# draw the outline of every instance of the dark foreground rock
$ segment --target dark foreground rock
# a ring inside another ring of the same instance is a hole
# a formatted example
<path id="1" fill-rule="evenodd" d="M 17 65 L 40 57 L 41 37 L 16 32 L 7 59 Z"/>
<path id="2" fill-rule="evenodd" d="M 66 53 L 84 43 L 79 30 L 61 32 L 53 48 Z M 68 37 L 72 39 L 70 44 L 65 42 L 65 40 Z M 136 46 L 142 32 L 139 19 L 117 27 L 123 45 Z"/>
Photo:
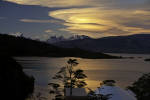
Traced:
<path id="1" fill-rule="evenodd" d="M 34 78 L 32 77 L 27 76 L 23 71 L 22 68 L 22 66 L 17 63 L 13 58 L 6 56 L 0 56 L 0 80 L 1 86 L 0 84 L 1 97 L 0 97 L 1 99 L 4 98 L 3 100 L 25 100 L 25 98 L 27 98 L 31 93 L 32 95 L 32 93 L 34 89 Z"/>

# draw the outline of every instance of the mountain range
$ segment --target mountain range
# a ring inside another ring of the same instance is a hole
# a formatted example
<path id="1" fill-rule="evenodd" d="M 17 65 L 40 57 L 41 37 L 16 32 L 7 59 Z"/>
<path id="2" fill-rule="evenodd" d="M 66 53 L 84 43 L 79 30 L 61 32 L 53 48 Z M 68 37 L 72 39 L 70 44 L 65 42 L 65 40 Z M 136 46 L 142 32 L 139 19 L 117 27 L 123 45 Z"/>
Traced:
<path id="1" fill-rule="evenodd" d="M 4 34 L 0 34 L 0 55 L 17 56 L 35 56 L 52 57 L 73 57 L 90 58 L 119 58 L 119 57 L 107 55 L 107 54 L 93 52 L 91 51 L 83 50 L 79 48 L 65 48 L 54 46 L 50 44 L 43 42 L 35 40 L 24 38 L 26 37 L 18 37 Z"/>
<path id="2" fill-rule="evenodd" d="M 48 38 L 46 42 L 50 44 L 52 44 L 60 42 L 68 41 L 75 40 L 87 39 L 91 38 L 85 35 L 75 35 L 73 36 L 72 36 L 68 38 L 66 38 L 62 36 L 53 36 L 49 37 L 49 40 Z"/>
<path id="3" fill-rule="evenodd" d="M 85 50 L 97 52 L 112 53 L 150 53 L 150 34 L 134 34 L 136 35 L 120 36 L 114 36 L 99 38 L 96 39 L 92 38 L 88 37 L 90 38 L 77 39 L 65 41 L 57 42 L 56 42 L 52 44 L 59 47 L 68 48 L 79 48 Z"/>

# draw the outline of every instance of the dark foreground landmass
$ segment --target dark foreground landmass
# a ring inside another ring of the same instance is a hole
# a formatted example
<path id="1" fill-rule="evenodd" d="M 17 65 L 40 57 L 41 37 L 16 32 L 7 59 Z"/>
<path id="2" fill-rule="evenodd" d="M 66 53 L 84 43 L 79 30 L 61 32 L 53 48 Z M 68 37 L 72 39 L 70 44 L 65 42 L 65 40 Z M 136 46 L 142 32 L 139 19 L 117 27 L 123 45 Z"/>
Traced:
<path id="1" fill-rule="evenodd" d="M 63 48 L 55 46 L 42 42 L 34 40 L 23 38 L 25 37 L 17 37 L 8 35 L 0 34 L 0 54 L 4 55 L 17 56 L 35 56 L 52 57 L 79 57 L 83 58 L 100 59 L 107 59 L 120 58 L 122 57 L 113 56 L 101 53 L 91 52 L 93 51 L 88 51 L 77 48 Z"/>
<path id="2" fill-rule="evenodd" d="M 26 98 L 31 94 L 32 94 L 34 87 L 34 78 L 32 77 L 27 76 L 23 71 L 22 68 L 22 66 L 15 61 L 15 60 L 10 57 L 4 56 L 0 56 L 0 81 L 1 85 L 0 86 L 1 96 L 0 98 L 3 100 L 25 100 L 25 98 Z"/>

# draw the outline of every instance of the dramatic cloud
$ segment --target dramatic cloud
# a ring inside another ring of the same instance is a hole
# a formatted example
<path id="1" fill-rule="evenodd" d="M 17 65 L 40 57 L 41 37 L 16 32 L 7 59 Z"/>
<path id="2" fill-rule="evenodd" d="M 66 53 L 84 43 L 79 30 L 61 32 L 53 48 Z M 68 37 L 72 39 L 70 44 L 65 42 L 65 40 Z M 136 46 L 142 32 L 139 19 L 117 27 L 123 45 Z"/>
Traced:
<path id="1" fill-rule="evenodd" d="M 89 2 L 91 6 L 92 5 L 95 5 L 95 2 L 92 2 L 92 0 L 4 0 L 6 1 L 13 2 L 18 4 L 29 5 L 39 5 L 47 7 L 66 7 L 81 6 L 89 6 Z M 96 1 L 98 0 L 94 0 Z"/>
<path id="2" fill-rule="evenodd" d="M 66 32 L 73 34 L 81 34 L 88 35 L 94 37 L 110 36 L 121 35 L 126 35 L 144 33 L 150 33 L 150 28 L 149 30 L 150 24 L 150 10 L 149 6 L 150 4 L 149 0 L 4 0 L 6 1 L 13 2 L 18 4 L 27 5 L 37 5 L 52 8 L 57 8 L 57 10 L 55 10 L 49 11 L 48 15 L 55 20 L 47 20 L 27 19 L 20 19 L 21 22 L 32 23 L 37 23 L 41 24 L 46 23 L 52 23 L 53 25 L 57 24 L 55 30 L 56 34 L 61 31 L 65 33 Z M 52 33 L 52 30 L 47 30 L 44 32 L 48 33 Z M 58 24 L 62 26 L 63 27 L 58 27 Z"/>
<path id="3" fill-rule="evenodd" d="M 97 34 L 99 33 L 101 35 L 95 35 L 96 36 L 100 36 L 105 33 L 105 34 L 110 35 L 125 35 L 129 34 L 146 33 L 150 33 L 150 29 L 147 29 L 141 26 L 148 25 L 149 25 L 150 21 L 150 13 L 149 11 L 139 10 L 129 10 L 131 11 L 125 10 L 115 10 L 117 9 L 111 10 L 105 10 L 97 7 L 95 8 L 84 8 L 66 9 L 62 10 L 64 9 L 54 11 L 49 13 L 49 16 L 56 18 L 60 20 L 60 19 L 65 21 L 64 25 L 67 26 L 65 29 L 61 29 L 61 30 L 66 31 L 73 33 L 82 34 L 92 34 L 94 37 L 95 32 Z M 128 25 L 125 23 L 131 23 L 134 22 L 141 24 L 140 26 L 130 26 L 130 24 Z"/>
<path id="4" fill-rule="evenodd" d="M 89 6 L 98 7 L 107 7 L 105 6 L 110 7 L 108 6 L 113 7 L 111 6 L 116 7 L 114 6 L 121 7 L 127 7 L 127 8 L 135 6 L 133 7 L 135 7 L 147 4 L 147 2 L 150 0 L 4 0 L 6 1 L 13 2 L 18 4 L 29 5 L 39 5 L 47 7 L 80 7 L 78 6 L 83 7 Z"/>

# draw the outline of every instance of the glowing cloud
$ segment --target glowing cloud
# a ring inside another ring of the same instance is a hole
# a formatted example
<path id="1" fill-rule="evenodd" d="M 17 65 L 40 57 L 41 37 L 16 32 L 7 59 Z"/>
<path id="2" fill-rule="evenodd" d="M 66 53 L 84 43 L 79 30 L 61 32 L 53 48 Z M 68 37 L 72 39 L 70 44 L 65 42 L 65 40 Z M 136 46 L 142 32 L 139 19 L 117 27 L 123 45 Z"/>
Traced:
<path id="1" fill-rule="evenodd" d="M 66 31 L 73 34 L 87 34 L 94 37 L 104 36 L 113 35 L 126 35 L 131 34 L 146 33 L 150 33 L 150 29 L 148 28 L 150 24 L 150 12 L 147 7 L 146 5 L 149 5 L 148 0 L 97 0 L 4 0 L 6 1 L 13 2 L 18 4 L 27 5 L 38 5 L 48 7 L 54 7 L 59 8 L 59 10 L 49 11 L 49 16 L 54 18 L 58 20 L 44 20 L 26 19 L 22 19 L 19 21 L 31 23 L 54 23 L 59 24 L 63 26 L 63 28 L 59 28 L 56 30 L 61 31 Z"/>
<path id="2" fill-rule="evenodd" d="M 98 0 L 4 0 L 6 1 L 13 2 L 18 4 L 27 5 L 38 5 L 48 7 L 69 7 L 84 6 L 95 6 L 96 2 L 98 2 Z"/>
<path id="3" fill-rule="evenodd" d="M 67 27 L 64 29 L 60 29 L 58 30 L 64 31 L 71 32 L 69 33 L 84 34 L 92 34 L 93 36 L 93 37 L 105 35 L 124 35 L 142 33 L 149 33 L 150 31 L 150 29 L 146 29 L 142 27 L 136 26 L 135 27 L 128 25 L 126 25 L 126 23 L 130 23 L 137 22 L 141 24 L 141 26 L 145 25 L 149 25 L 149 21 L 147 21 L 150 17 L 149 11 L 141 10 L 131 10 L 130 12 L 127 10 L 105 10 L 98 7 L 90 8 L 76 8 L 64 9 L 53 11 L 49 13 L 49 16 L 54 18 L 60 20 L 64 21 L 64 23 L 60 23 Z M 26 22 L 48 23 L 58 23 L 57 20 L 37 20 L 25 19 L 21 19 L 21 21 Z M 99 34 L 98 33 L 102 35 L 96 35 L 94 34 Z M 124 15 L 126 14 L 127 16 Z"/>
<path id="4" fill-rule="evenodd" d="M 150 32 L 150 29 L 145 29 L 141 27 L 134 27 L 129 25 L 125 25 L 125 23 L 129 23 L 133 21 L 138 22 L 141 24 L 147 24 L 150 22 L 141 23 L 145 20 L 149 20 L 150 16 L 148 16 L 149 12 L 147 11 L 139 11 L 131 10 L 130 12 L 127 10 L 106 10 L 96 7 L 94 8 L 84 8 L 66 9 L 62 10 L 64 9 L 54 11 L 49 13 L 49 16 L 56 18 L 60 20 L 64 20 L 65 21 L 64 25 L 67 26 L 65 29 L 61 29 L 61 30 L 71 32 L 71 33 L 84 34 L 86 33 L 91 34 L 94 36 L 95 33 L 103 34 L 103 33 L 111 35 L 122 35 L 133 34 L 142 33 L 140 32 L 146 33 Z M 147 16 L 142 17 L 144 12 Z M 126 14 L 127 16 L 124 15 Z M 95 35 L 98 36 L 100 35 Z"/>
<path id="5" fill-rule="evenodd" d="M 113 7 L 111 6 L 116 7 L 114 6 L 121 7 L 125 7 L 129 8 L 130 7 L 135 7 L 140 5 L 138 4 L 142 5 L 140 4 L 144 4 L 148 2 L 148 0 L 3 0 L 6 1 L 13 2 L 18 4 L 27 5 L 38 5 L 48 7 L 80 7 L 78 6 L 82 7 L 80 6 L 85 7 L 89 6 L 92 7 L 90 6 L 95 7 Z"/>

